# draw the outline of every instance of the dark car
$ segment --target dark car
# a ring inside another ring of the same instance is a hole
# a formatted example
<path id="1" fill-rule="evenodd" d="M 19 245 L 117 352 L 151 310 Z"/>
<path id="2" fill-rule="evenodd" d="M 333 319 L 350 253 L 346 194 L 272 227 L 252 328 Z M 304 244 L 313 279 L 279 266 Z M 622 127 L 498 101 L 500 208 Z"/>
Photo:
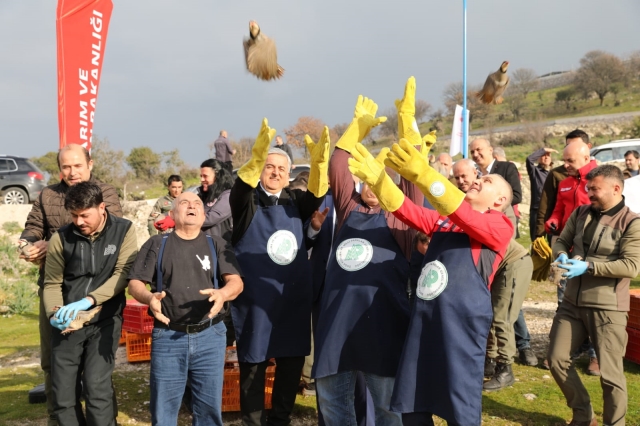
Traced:
<path id="1" fill-rule="evenodd" d="M 41 170 L 26 158 L 4 155 L 0 155 L 0 192 L 3 204 L 25 204 L 32 203 L 39 195 L 46 185 L 44 174 Z"/>

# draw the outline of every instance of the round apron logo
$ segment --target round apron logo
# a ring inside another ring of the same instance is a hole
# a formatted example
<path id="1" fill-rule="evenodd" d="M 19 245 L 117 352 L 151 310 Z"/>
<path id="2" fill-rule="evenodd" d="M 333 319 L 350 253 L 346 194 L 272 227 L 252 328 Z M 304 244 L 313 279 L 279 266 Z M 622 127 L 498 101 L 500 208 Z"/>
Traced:
<path id="1" fill-rule="evenodd" d="M 445 289 L 448 283 L 448 274 L 445 266 L 440 262 L 436 260 L 428 263 L 423 268 L 417 283 L 417 289 L 416 293 L 419 298 L 425 300 L 432 300 L 439 296 Z"/>
<path id="2" fill-rule="evenodd" d="M 289 265 L 296 257 L 298 249 L 298 246 L 295 235 L 291 232 L 286 230 L 280 230 L 271 235 L 267 243 L 267 252 L 269 256 L 276 264 L 283 265 Z"/>
<path id="3" fill-rule="evenodd" d="M 439 197 L 443 195 L 445 191 L 445 187 L 443 183 L 441 182 L 434 182 L 429 188 L 430 193 L 435 197 Z"/>
<path id="4" fill-rule="evenodd" d="M 344 241 L 339 245 L 336 251 L 336 258 L 338 263 L 341 268 L 347 271 L 356 271 L 362 269 L 371 261 L 373 253 L 373 248 L 370 242 L 366 240 L 358 238 L 352 238 Z"/>

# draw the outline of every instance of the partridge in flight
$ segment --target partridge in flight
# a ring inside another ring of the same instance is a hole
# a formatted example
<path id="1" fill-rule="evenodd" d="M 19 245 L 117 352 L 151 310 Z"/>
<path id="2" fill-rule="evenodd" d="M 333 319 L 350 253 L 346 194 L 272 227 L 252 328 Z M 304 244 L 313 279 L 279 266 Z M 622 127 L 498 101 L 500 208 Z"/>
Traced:
<path id="1" fill-rule="evenodd" d="M 284 70 L 277 62 L 277 55 L 275 42 L 261 32 L 260 28 L 256 21 L 250 21 L 249 26 L 250 34 L 250 38 L 245 39 L 243 43 L 244 47 L 247 70 L 260 79 L 268 81 L 272 79 L 279 79 L 284 74 Z"/>
<path id="2" fill-rule="evenodd" d="M 503 100 L 502 95 L 508 86 L 510 81 L 507 74 L 507 70 L 509 65 L 509 61 L 504 61 L 496 72 L 491 73 L 487 78 L 481 91 L 477 92 L 476 96 L 485 104 L 500 104 Z"/>

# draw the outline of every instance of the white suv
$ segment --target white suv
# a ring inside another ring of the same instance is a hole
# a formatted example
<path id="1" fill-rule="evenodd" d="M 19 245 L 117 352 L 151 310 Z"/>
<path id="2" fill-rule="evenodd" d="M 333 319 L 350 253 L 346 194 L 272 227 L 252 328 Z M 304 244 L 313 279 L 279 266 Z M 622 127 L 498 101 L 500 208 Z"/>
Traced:
<path id="1" fill-rule="evenodd" d="M 624 154 L 630 150 L 634 150 L 640 152 L 640 139 L 629 139 L 627 140 L 618 140 L 602 145 L 593 147 L 590 152 L 592 157 L 603 163 L 607 162 L 616 161 L 624 162 Z"/>

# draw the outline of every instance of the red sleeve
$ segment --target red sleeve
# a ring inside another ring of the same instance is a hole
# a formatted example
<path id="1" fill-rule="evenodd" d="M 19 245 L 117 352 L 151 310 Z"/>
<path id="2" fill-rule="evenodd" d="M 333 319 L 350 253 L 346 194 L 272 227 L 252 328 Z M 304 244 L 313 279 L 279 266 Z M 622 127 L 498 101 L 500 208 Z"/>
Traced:
<path id="1" fill-rule="evenodd" d="M 457 210 L 449 216 L 452 222 L 461 228 L 471 238 L 476 240 L 490 249 L 499 252 L 503 251 L 508 244 L 513 234 L 513 226 L 511 222 L 503 213 L 493 210 L 482 213 L 472 209 L 471 205 L 464 201 Z"/>
<path id="2" fill-rule="evenodd" d="M 422 232 L 430 236 L 435 232 L 438 222 L 443 217 L 435 210 L 431 210 L 413 203 L 409 198 L 405 197 L 404 201 L 400 208 L 393 213 L 394 216 L 412 228 Z"/>

